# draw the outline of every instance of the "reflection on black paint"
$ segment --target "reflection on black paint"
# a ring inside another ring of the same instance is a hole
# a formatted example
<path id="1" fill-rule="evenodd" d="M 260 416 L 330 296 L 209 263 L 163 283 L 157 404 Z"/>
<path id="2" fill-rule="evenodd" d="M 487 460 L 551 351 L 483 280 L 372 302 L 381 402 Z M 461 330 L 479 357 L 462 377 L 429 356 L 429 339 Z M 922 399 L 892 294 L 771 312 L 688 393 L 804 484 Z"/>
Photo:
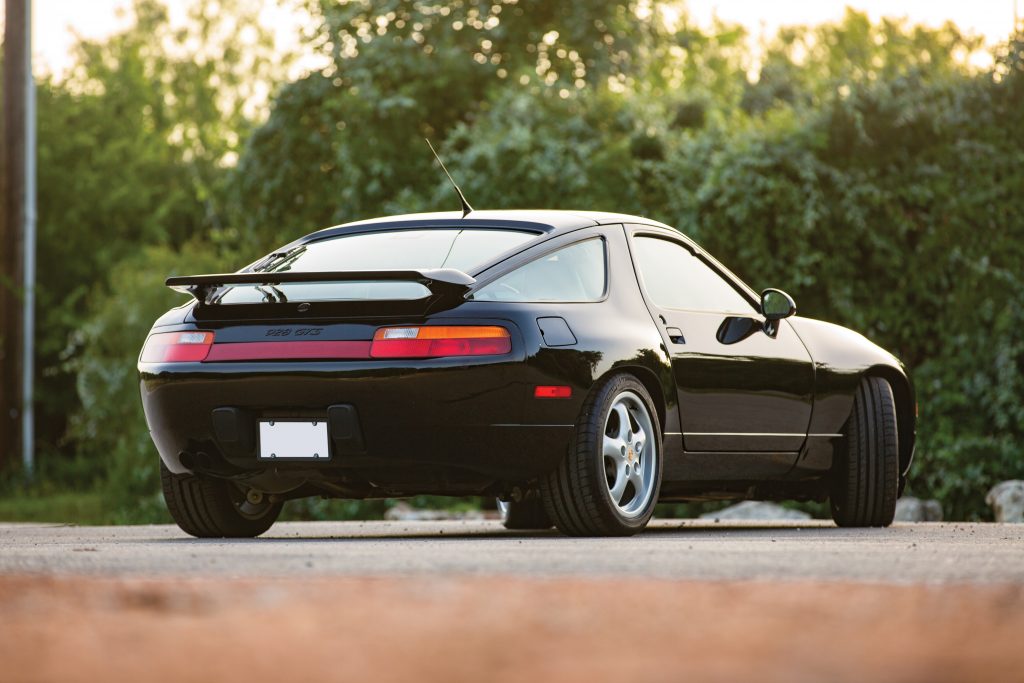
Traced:
<path id="1" fill-rule="evenodd" d="M 679 327 L 687 336 L 687 346 L 675 348 L 672 357 L 673 373 L 678 393 L 680 418 L 686 449 L 708 451 L 796 451 L 801 447 L 810 419 L 814 388 L 814 372 L 811 358 L 798 337 L 783 325 L 777 338 L 765 334 L 759 320 L 751 317 L 688 311 L 665 311 L 669 325 Z M 758 434 L 789 435 L 765 439 Z"/>
<path id="2" fill-rule="evenodd" d="M 589 387 L 594 381 L 595 371 L 603 356 L 602 352 L 562 348 L 557 349 L 545 348 L 540 348 L 532 360 L 536 367 L 549 376 L 568 379 L 573 386 L 582 387 Z"/>
<path id="3" fill-rule="evenodd" d="M 654 371 L 662 387 L 673 387 L 674 381 L 671 364 L 667 362 L 665 354 L 653 349 L 645 348 L 639 350 L 632 358 L 622 364 L 625 365 L 642 366 Z M 674 409 L 677 404 L 677 396 L 675 391 L 669 391 L 664 394 L 668 409 Z"/>

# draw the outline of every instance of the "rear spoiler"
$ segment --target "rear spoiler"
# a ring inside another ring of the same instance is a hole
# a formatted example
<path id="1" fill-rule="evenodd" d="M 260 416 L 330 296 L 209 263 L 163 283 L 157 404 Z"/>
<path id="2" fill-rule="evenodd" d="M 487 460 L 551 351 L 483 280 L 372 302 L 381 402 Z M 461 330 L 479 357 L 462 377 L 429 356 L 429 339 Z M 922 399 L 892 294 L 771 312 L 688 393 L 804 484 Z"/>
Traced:
<path id="1" fill-rule="evenodd" d="M 173 290 L 192 295 L 200 304 L 209 304 L 209 295 L 224 286 L 244 284 L 265 285 L 274 285 L 286 283 L 319 283 L 365 281 L 410 281 L 423 284 L 438 298 L 461 296 L 475 283 L 475 279 L 463 272 L 455 269 L 426 269 L 420 270 L 331 271 L 327 272 L 249 272 L 184 276 L 173 276 L 166 279 L 165 284 Z"/>

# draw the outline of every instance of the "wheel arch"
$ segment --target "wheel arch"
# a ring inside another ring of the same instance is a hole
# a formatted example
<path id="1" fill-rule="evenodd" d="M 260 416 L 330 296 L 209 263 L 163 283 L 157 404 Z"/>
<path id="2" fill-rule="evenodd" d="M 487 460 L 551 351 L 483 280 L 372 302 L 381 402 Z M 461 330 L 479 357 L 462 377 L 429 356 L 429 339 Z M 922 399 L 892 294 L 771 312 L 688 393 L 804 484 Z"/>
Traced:
<path id="1" fill-rule="evenodd" d="M 598 378 L 594 385 L 595 387 L 600 385 L 610 377 L 616 374 L 631 374 L 644 386 L 654 403 L 660 426 L 663 436 L 666 429 L 666 417 L 668 402 L 666 396 L 666 389 L 656 373 L 648 367 L 641 365 L 617 365 Z"/>

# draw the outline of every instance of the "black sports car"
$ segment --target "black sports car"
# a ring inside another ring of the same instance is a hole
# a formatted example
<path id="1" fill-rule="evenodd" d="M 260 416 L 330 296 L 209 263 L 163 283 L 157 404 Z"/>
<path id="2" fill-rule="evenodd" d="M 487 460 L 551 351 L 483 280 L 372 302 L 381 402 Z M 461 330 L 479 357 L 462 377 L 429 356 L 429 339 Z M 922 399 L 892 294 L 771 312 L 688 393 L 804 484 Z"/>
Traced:
<path id="1" fill-rule="evenodd" d="M 657 502 L 745 498 L 830 500 L 834 520 L 841 526 L 889 525 L 914 452 L 916 412 L 913 389 L 901 362 L 854 331 L 795 315 L 790 296 L 771 288 L 759 295 L 677 230 L 647 219 L 611 213 L 548 211 L 478 211 L 398 216 L 327 228 L 285 246 L 236 273 L 169 278 L 166 284 L 195 298 L 157 319 L 140 356 L 141 391 L 151 435 L 161 457 L 163 490 L 170 512 L 181 528 L 194 536 L 256 536 L 272 526 L 285 500 L 313 495 L 358 499 L 432 494 L 497 496 L 508 528 L 557 528 L 570 535 L 627 535 L 644 528 Z"/>

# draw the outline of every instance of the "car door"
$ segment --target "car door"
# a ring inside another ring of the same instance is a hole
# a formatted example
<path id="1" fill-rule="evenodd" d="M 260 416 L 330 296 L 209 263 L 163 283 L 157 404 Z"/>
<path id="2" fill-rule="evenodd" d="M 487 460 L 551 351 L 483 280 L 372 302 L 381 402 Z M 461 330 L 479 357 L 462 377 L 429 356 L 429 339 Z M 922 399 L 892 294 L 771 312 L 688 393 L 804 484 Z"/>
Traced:
<path id="1" fill-rule="evenodd" d="M 813 396 L 814 371 L 811 357 L 786 320 L 777 321 L 767 328 L 752 295 L 691 244 L 668 233 L 634 226 L 628 228 L 631 251 L 643 293 L 671 356 L 685 450 L 689 452 L 796 452 L 802 447 L 809 425 Z"/>

